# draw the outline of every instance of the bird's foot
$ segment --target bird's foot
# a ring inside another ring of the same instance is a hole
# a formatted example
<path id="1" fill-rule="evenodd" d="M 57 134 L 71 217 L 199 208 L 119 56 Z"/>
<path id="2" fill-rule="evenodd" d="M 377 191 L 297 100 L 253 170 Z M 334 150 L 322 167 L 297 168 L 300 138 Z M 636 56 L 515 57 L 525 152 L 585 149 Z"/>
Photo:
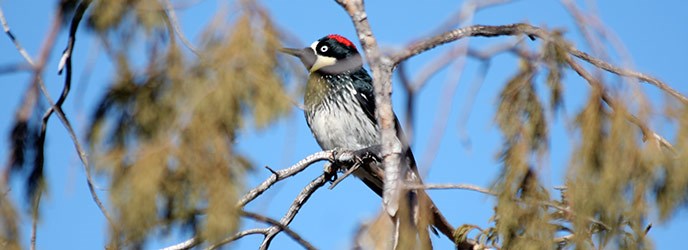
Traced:
<path id="1" fill-rule="evenodd" d="M 334 150 L 330 161 L 334 163 L 341 163 L 352 166 L 352 163 L 362 163 L 367 160 L 372 160 L 379 161 L 380 159 L 379 155 L 381 150 L 381 145 L 374 145 L 372 146 L 357 150 L 352 150 L 340 149 L 338 148 Z"/>
<path id="2" fill-rule="evenodd" d="M 337 181 L 338 178 L 337 173 L 339 169 L 339 165 L 331 163 L 332 162 L 327 162 L 324 164 L 324 168 L 323 171 L 326 176 L 328 181 L 331 182 Z"/>

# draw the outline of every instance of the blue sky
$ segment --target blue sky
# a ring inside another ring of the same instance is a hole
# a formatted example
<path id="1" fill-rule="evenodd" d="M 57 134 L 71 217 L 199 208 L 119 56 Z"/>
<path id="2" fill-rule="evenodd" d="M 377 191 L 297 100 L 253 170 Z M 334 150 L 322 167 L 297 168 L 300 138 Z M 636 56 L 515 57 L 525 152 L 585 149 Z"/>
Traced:
<path id="1" fill-rule="evenodd" d="M 431 170 L 425 180 L 429 183 L 466 183 L 488 187 L 495 179 L 500 166 L 496 159 L 501 137 L 493 122 L 498 92 L 505 80 L 517 70 L 517 63 L 513 56 L 501 55 L 494 58 L 484 84 L 476 96 L 470 118 L 464 127 L 458 122 L 480 63 L 468 58 L 453 100 L 446 130 L 436 158 L 430 166 Z M 38 249 L 101 249 L 107 240 L 105 221 L 88 195 L 83 170 L 68 135 L 57 119 L 53 118 L 48 126 L 46 172 L 50 190 L 42 205 L 38 237 Z M 685 70 L 688 47 L 687 17 L 688 2 L 676 0 L 661 1 L 638 0 L 625 2 L 599 1 L 600 18 L 619 36 L 632 56 L 635 68 L 664 80 L 682 93 L 688 94 L 688 74 Z M 292 228 L 318 247 L 326 249 L 348 249 L 353 233 L 360 222 L 374 217 L 380 207 L 380 199 L 357 180 L 350 178 L 339 184 L 334 190 L 322 189 L 315 194 L 293 221 Z M 367 1 L 368 16 L 379 43 L 384 47 L 398 48 L 434 29 L 461 6 L 462 1 L 439 0 L 435 1 Z M 256 166 L 269 166 L 275 169 L 286 167 L 319 149 L 309 132 L 300 110 L 294 108 L 289 115 L 266 129 L 257 131 L 250 128 L 243 130 L 237 142 L 240 151 L 248 155 Z M 262 1 L 280 27 L 288 30 L 306 45 L 327 34 L 338 33 L 355 40 L 355 32 L 348 16 L 334 1 Z M 88 32 L 81 30 L 74 55 L 75 89 L 63 107 L 82 137 L 87 118 L 113 75 L 113 68 Z M 475 16 L 474 23 L 495 25 L 522 22 L 550 28 L 564 27 L 568 39 L 585 51 L 589 51 L 564 8 L 557 0 L 523 0 L 482 11 Z M 565 80 L 565 112 L 555 118 L 550 140 L 551 149 L 541 171 L 544 182 L 550 187 L 562 184 L 571 144 L 577 141 L 563 123 L 571 121 L 585 99 L 589 87 L 568 71 Z M 53 4 L 44 4 L 37 1 L 1 1 L 0 5 L 14 33 L 32 56 L 36 56 L 52 19 Z M 487 226 L 494 199 L 474 192 L 452 190 L 448 191 L 431 191 L 431 195 L 441 210 L 455 226 L 466 223 Z M 452 82 L 446 79 L 454 75 L 445 70 L 433 78 L 420 93 L 416 110 L 414 151 L 419 161 L 423 162 L 442 94 Z M 250 211 L 264 213 L 274 218 L 280 218 L 301 188 L 318 175 L 322 169 L 320 163 L 295 177 L 276 186 L 245 208 Z M 10 129 L 14 113 L 29 82 L 30 75 L 25 72 L 0 75 L 0 137 L 5 138 Z M 675 249 L 682 245 L 682 237 L 688 230 L 688 213 L 683 209 L 665 224 L 659 224 L 654 217 L 648 218 L 655 225 L 650 232 L 657 249 Z M 193 42 L 223 1 L 204 0 L 178 12 L 183 30 Z M 66 34 L 62 33 L 45 71 L 45 79 L 53 97 L 58 96 L 63 79 L 56 75 L 59 54 L 66 43 Z M 23 62 L 13 45 L 4 35 L 0 40 L 0 66 Z M 426 63 L 452 45 L 447 45 L 412 59 L 407 66 L 411 77 Z M 169 235 L 150 242 L 146 247 L 151 249 L 176 243 L 182 240 L 179 235 Z M 231 249 L 255 249 L 262 237 L 250 236 L 232 245 Z M 248 175 L 246 183 L 249 188 L 271 174 L 260 167 Z M 664 96 L 653 87 L 642 85 L 647 97 L 659 107 Z M 478 48 L 505 41 L 510 38 L 470 39 L 470 44 Z M 274 249 L 294 249 L 296 244 L 281 234 L 273 243 Z M 22 238 L 28 247 L 29 223 L 28 214 L 23 213 Z M 396 109 L 400 111 L 404 95 L 401 91 L 394 91 L 393 98 Z M 0 138 L 0 159 L 6 159 L 8 150 L 7 140 Z M 93 74 L 85 81 L 80 79 L 86 65 L 93 65 Z M 660 134 L 671 128 L 657 119 L 653 124 Z M 436 240 L 438 250 L 450 247 L 444 239 Z M 13 197 L 19 197 L 21 187 L 13 182 Z M 105 182 L 99 179 L 102 184 L 101 197 L 106 197 Z M 255 227 L 256 223 L 247 221 L 242 227 Z"/>

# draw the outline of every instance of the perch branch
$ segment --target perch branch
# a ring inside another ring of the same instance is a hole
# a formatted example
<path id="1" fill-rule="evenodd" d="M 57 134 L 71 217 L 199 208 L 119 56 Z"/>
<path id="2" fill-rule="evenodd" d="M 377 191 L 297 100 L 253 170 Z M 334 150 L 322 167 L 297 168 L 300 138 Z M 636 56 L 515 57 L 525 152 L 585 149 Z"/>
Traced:
<path id="1" fill-rule="evenodd" d="M 335 0 L 339 5 L 343 7 L 351 19 L 355 28 L 369 64 L 373 77 L 373 85 L 375 94 L 376 116 L 380 129 L 380 136 L 382 148 L 382 162 L 384 170 L 383 207 L 390 216 L 396 215 L 401 197 L 401 191 L 404 181 L 405 171 L 401 166 L 400 148 L 399 142 L 396 136 L 395 121 L 391 103 L 391 94 L 392 88 L 391 83 L 392 69 L 395 64 L 386 57 L 381 54 L 365 11 L 363 0 Z"/>
<path id="2" fill-rule="evenodd" d="M 326 183 L 330 178 L 328 173 L 323 173 L 307 185 L 296 198 L 285 215 L 280 219 L 280 225 L 289 225 L 299 211 L 312 195 L 312 194 Z M 264 250 L 268 249 L 271 242 L 277 234 L 283 230 L 281 227 L 272 225 L 269 230 L 261 244 L 260 249 Z"/>
<path id="3" fill-rule="evenodd" d="M 314 163 L 319 161 L 328 160 L 332 157 L 334 150 L 328 150 L 315 153 L 306 157 L 300 161 L 288 168 L 277 171 L 267 179 L 255 188 L 246 193 L 240 200 L 238 206 L 242 207 L 253 200 L 264 192 L 277 182 L 292 176 L 306 169 L 310 165 Z"/>
<path id="4" fill-rule="evenodd" d="M 316 249 L 312 244 L 304 239 L 298 234 L 292 230 L 286 225 L 282 223 L 271 218 L 254 213 L 243 211 L 242 216 L 266 223 L 278 228 L 283 231 L 295 241 L 301 245 L 306 249 Z"/>
<path id="5" fill-rule="evenodd" d="M 288 226 L 303 205 L 317 189 L 323 186 L 330 178 L 330 173 L 323 173 L 303 189 L 301 193 L 297 196 L 287 212 L 281 219 L 278 225 L 273 225 L 272 227 L 260 229 L 252 229 L 240 232 L 210 246 L 209 249 L 213 249 L 251 234 L 263 234 L 265 238 L 261 246 L 265 245 L 266 249 L 272 239 L 287 226 Z M 256 187 L 248 191 L 238 202 L 237 207 L 242 208 L 247 204 L 252 201 L 263 193 L 277 182 L 298 174 L 314 163 L 326 160 L 338 160 L 335 155 L 340 155 L 344 156 L 354 154 L 350 152 L 335 152 L 335 150 L 329 150 L 327 151 L 321 151 L 310 155 L 288 168 L 277 171 L 267 168 L 273 174 Z M 198 237 L 194 237 L 179 243 L 162 249 L 165 250 L 175 250 L 188 249 L 200 244 Z M 278 226 L 283 225 L 283 227 Z"/>

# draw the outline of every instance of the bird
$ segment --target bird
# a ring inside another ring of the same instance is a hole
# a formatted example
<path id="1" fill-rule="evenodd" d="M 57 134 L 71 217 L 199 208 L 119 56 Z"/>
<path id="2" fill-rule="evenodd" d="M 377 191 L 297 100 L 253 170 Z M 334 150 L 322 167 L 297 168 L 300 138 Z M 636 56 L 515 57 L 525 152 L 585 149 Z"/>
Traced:
<path id="1" fill-rule="evenodd" d="M 330 34 L 315 41 L 307 48 L 283 48 L 279 51 L 299 58 L 309 73 L 304 96 L 304 113 L 308 125 L 319 146 L 324 150 L 342 149 L 347 150 L 359 150 L 381 145 L 380 127 L 375 116 L 376 106 L 372 78 L 364 67 L 362 58 L 354 44 L 342 35 Z M 452 240 L 454 230 L 423 190 L 411 191 L 418 207 L 415 211 L 424 211 L 427 222 L 419 225 L 418 217 L 414 216 L 416 225 L 434 226 L 429 228 L 436 234 L 435 228 Z M 378 195 L 382 196 L 384 181 L 384 171 L 381 164 L 372 163 L 356 169 L 352 173 Z M 420 184 L 420 177 L 414 157 L 396 115 L 394 115 L 397 138 L 402 148 L 402 167 L 406 167 L 407 175 Z M 420 231 L 424 231 L 427 238 L 427 229 L 419 230 L 419 238 L 423 238 Z"/>

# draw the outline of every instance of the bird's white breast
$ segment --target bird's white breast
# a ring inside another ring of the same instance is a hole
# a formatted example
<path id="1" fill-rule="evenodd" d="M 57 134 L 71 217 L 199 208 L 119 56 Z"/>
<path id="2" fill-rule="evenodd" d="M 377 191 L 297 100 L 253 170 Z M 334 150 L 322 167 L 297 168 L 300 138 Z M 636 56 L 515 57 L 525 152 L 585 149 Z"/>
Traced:
<path id="1" fill-rule="evenodd" d="M 307 117 L 312 132 L 321 147 L 326 150 L 335 148 L 356 150 L 371 146 L 379 143 L 379 137 L 377 125 L 368 119 L 355 97 L 350 94 L 351 92 L 346 91 L 339 96 L 333 96 L 331 95 L 324 98 L 340 98 L 339 104 L 331 100 L 323 100 L 320 105 L 316 105 L 308 108 L 318 109 L 318 112 L 311 112 L 311 115 Z"/>

